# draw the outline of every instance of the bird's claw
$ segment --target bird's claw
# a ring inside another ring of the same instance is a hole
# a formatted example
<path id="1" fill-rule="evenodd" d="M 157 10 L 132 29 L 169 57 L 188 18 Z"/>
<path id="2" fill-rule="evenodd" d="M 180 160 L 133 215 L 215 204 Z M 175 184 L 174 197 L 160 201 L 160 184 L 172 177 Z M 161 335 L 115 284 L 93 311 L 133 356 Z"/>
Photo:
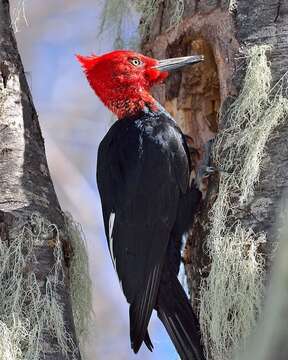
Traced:
<path id="1" fill-rule="evenodd" d="M 199 170 L 199 174 L 200 172 L 199 176 L 205 178 L 209 177 L 210 175 L 214 174 L 218 171 L 215 167 L 211 166 L 204 166 L 200 169 Z"/>

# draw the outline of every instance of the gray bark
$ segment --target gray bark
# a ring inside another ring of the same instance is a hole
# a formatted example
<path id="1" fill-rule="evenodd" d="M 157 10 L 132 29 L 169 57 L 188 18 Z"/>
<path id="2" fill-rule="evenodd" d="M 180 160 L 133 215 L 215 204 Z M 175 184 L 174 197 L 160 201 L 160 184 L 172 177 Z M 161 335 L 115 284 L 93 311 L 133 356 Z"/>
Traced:
<path id="1" fill-rule="evenodd" d="M 60 231 L 62 243 L 66 245 L 69 241 L 65 235 L 64 218 L 50 176 L 45 154 L 44 141 L 42 137 L 37 115 L 27 83 L 12 28 L 9 12 L 9 0 L 0 0 L 0 194 L 0 229 L 1 241 L 9 242 L 22 224 L 29 224 L 32 214 L 36 213 L 48 222 L 56 225 Z M 45 292 L 45 281 L 54 265 L 53 247 L 47 239 L 39 244 L 35 245 L 35 261 L 31 266 L 37 277 L 41 292 Z M 65 285 L 58 288 L 58 300 L 63 306 L 64 317 L 66 329 L 76 345 L 76 340 L 69 291 L 67 264 L 63 262 L 64 272 L 66 276 Z M 47 334 L 44 337 L 47 353 L 42 355 L 47 359 L 60 360 L 66 358 L 57 345 L 56 340 Z M 74 357 L 80 359 L 79 351 Z"/>

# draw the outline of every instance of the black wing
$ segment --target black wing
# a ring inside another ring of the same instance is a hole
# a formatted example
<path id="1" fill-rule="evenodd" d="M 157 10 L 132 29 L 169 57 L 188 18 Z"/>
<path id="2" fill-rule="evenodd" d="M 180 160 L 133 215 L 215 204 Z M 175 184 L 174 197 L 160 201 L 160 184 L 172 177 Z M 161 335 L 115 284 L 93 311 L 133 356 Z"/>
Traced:
<path id="1" fill-rule="evenodd" d="M 114 124 L 101 143 L 98 154 L 97 173 L 97 180 L 101 198 L 106 235 L 112 259 L 125 295 L 130 305 L 130 327 L 132 346 L 136 353 L 139 349 L 144 338 L 153 308 L 155 304 L 165 254 L 172 228 L 175 222 L 180 194 L 187 190 L 189 175 L 189 167 L 187 155 L 183 145 L 182 134 L 173 121 L 162 114 L 157 117 L 150 117 L 144 116 L 139 119 L 128 119 L 120 120 Z"/>

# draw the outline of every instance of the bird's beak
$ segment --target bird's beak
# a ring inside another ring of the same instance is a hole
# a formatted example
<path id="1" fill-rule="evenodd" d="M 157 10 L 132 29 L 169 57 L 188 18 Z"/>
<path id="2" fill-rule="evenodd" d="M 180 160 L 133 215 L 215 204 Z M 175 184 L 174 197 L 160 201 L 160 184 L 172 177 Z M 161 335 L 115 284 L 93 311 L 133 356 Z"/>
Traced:
<path id="1" fill-rule="evenodd" d="M 203 61 L 205 56 L 201 55 L 193 55 L 191 56 L 172 58 L 163 60 L 159 60 L 157 65 L 153 67 L 160 71 L 173 71 L 189 65 L 198 63 Z"/>

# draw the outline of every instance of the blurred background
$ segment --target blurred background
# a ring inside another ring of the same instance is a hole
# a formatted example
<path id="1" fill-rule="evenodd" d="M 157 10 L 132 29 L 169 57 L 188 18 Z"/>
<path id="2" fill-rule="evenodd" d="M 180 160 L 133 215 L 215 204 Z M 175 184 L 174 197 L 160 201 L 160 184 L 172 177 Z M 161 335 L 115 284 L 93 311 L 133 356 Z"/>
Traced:
<path id="1" fill-rule="evenodd" d="M 151 354 L 144 345 L 136 357 L 130 349 L 128 319 L 128 306 L 122 293 L 110 259 L 103 228 L 100 202 L 95 177 L 97 147 L 114 120 L 112 116 L 99 101 L 90 88 L 74 55 L 78 53 L 85 55 L 93 53 L 100 54 L 116 48 L 136 48 L 139 42 L 138 27 L 140 15 L 129 0 L 48 0 L 44 1 L 34 0 L 11 0 L 11 13 L 19 49 L 39 118 L 45 143 L 49 166 L 56 190 L 62 209 L 71 213 L 76 221 L 81 223 L 87 240 L 91 277 L 93 284 L 93 310 L 95 314 L 94 324 L 87 340 L 87 360 L 166 359 L 177 359 L 177 355 L 162 325 L 155 315 L 150 324 L 150 330 L 155 349 Z"/>

